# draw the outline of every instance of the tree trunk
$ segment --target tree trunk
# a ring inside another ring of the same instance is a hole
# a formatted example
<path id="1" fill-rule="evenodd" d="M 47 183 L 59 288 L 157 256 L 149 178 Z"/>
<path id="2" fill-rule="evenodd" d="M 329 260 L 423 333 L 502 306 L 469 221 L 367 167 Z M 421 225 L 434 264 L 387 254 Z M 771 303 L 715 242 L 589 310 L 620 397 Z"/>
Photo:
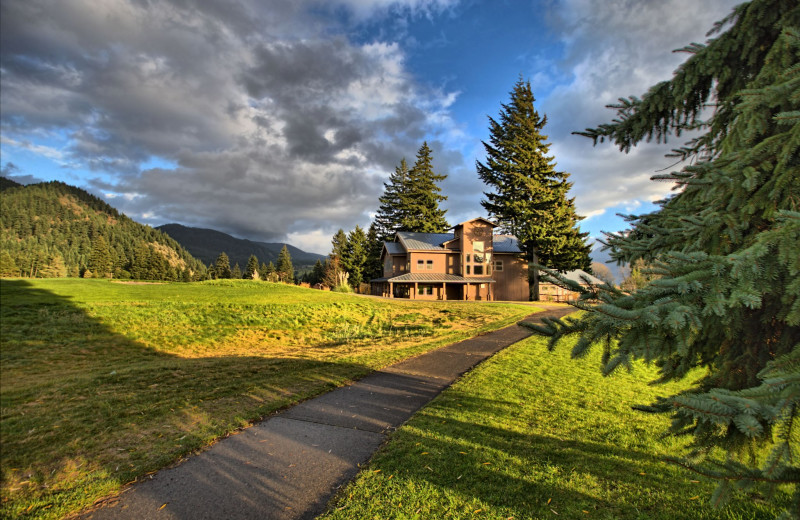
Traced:
<path id="1" fill-rule="evenodd" d="M 532 276 L 530 279 L 530 293 L 531 301 L 539 301 L 540 297 L 539 288 L 539 273 L 537 267 L 532 267 Z M 531 254 L 531 264 L 537 264 L 538 260 L 535 248 L 533 248 Z"/>

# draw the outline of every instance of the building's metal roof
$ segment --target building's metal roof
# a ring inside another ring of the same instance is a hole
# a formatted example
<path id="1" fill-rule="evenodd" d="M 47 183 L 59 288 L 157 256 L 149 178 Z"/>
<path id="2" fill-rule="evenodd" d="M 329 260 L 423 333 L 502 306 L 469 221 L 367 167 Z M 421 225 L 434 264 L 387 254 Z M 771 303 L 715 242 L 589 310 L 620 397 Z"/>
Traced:
<path id="1" fill-rule="evenodd" d="M 493 247 L 494 253 L 523 253 L 519 246 L 517 238 L 512 235 L 493 235 Z"/>
<path id="2" fill-rule="evenodd" d="M 445 250 L 442 244 L 455 238 L 454 233 L 428 233 L 406 232 L 398 232 L 397 236 L 401 243 L 405 246 L 406 250 Z"/>
<path id="3" fill-rule="evenodd" d="M 595 284 L 601 285 L 607 283 L 602 280 L 582 270 L 578 269 L 563 274 L 564 277 L 572 281 L 576 282 L 580 284 L 586 284 L 584 277 L 588 279 L 590 283 Z"/>
<path id="4" fill-rule="evenodd" d="M 451 274 L 435 273 L 406 273 L 390 278 L 380 278 L 371 280 L 371 282 L 382 282 L 403 283 L 412 282 L 435 283 L 495 283 L 491 277 L 465 277 Z"/>
<path id="5" fill-rule="evenodd" d="M 393 255 L 403 255 L 407 253 L 403 248 L 401 244 L 396 242 L 384 242 L 384 246 L 385 246 L 388 254 Z"/>

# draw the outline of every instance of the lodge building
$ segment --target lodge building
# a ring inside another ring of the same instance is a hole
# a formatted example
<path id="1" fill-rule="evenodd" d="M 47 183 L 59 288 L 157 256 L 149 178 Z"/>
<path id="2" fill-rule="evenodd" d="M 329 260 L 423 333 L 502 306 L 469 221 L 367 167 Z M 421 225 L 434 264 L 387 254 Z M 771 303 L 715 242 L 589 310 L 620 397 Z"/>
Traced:
<path id="1" fill-rule="evenodd" d="M 525 301 L 529 300 L 528 269 L 516 238 L 510 235 L 494 235 L 494 229 L 498 226 L 485 218 L 476 218 L 454 226 L 453 233 L 431 233 L 397 232 L 394 242 L 384 242 L 381 257 L 383 268 L 383 277 L 370 281 L 372 294 L 380 296 L 432 300 L 494 300 Z"/>

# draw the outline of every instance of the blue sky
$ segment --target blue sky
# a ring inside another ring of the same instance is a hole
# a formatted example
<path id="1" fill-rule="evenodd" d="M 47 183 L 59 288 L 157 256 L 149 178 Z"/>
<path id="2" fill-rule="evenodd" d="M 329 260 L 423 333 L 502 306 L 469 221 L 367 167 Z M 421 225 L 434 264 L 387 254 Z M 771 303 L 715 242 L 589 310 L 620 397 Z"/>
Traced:
<path id="1" fill-rule="evenodd" d="M 622 96 L 637 95 L 669 76 L 684 57 L 669 51 L 702 40 L 713 22 L 727 15 L 736 3 L 727 0 L 597 1 L 587 0 L 488 1 L 466 0 L 332 0 L 196 2 L 161 0 L 145 4 L 131 0 L 3 0 L 0 9 L 0 159 L 4 174 L 23 183 L 56 179 L 88 189 L 138 221 L 152 225 L 171 222 L 218 229 L 243 238 L 288 242 L 310 251 L 327 254 L 334 231 L 369 225 L 383 184 L 403 156 L 411 162 L 424 139 L 433 148 L 435 170 L 449 176 L 443 184 L 451 224 L 484 214 L 479 202 L 484 188 L 475 174 L 475 160 L 483 160 L 481 140 L 488 138 L 487 115 L 495 118 L 519 76 L 531 81 L 539 112 L 548 115 L 547 132 L 559 170 L 570 172 L 577 209 L 585 218 L 580 227 L 593 235 L 625 228 L 615 213 L 646 212 L 671 189 L 648 178 L 671 164 L 664 153 L 681 142 L 642 145 L 625 155 L 609 145 L 596 146 L 571 133 L 609 120 L 614 114 L 603 106 Z"/>

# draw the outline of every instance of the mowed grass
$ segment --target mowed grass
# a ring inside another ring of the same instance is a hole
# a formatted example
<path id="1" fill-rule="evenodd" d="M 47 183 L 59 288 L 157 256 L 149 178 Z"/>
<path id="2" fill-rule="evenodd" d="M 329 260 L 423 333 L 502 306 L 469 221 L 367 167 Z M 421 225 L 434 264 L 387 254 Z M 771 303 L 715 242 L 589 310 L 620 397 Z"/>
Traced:
<path id="1" fill-rule="evenodd" d="M 528 306 L 470 302 L 420 302 L 380 300 L 260 282 L 226 281 L 186 284 L 133 285 L 97 280 L 0 280 L 0 367 L 2 516 L 16 518 L 58 518 L 81 509 L 124 485 L 280 408 L 349 381 L 400 359 L 510 323 L 536 310 Z"/>
<path id="2" fill-rule="evenodd" d="M 729 507 L 719 510 L 707 505 L 715 484 L 698 480 L 698 476 L 662 460 L 680 448 L 682 440 L 660 438 L 668 419 L 631 410 L 631 404 L 650 403 L 656 396 L 675 391 L 679 385 L 649 386 L 656 373 L 638 365 L 633 373 L 622 371 L 604 379 L 599 371 L 599 352 L 579 360 L 569 360 L 570 344 L 550 354 L 542 337 L 534 337 L 512 346 L 473 370 L 400 428 L 351 485 L 341 490 L 324 519 L 593 519 L 738 519 L 775 518 L 787 496 L 779 493 L 770 506 L 760 495 L 737 498 Z"/>

